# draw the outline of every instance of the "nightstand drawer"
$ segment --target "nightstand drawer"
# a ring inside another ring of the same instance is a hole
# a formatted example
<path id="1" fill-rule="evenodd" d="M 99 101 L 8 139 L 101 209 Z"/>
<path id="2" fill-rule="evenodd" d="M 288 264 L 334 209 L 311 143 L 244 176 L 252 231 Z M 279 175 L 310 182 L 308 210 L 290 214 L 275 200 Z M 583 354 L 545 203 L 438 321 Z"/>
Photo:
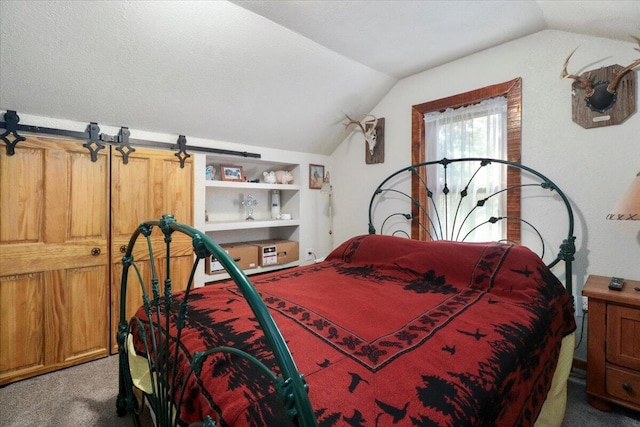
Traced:
<path id="1" fill-rule="evenodd" d="M 640 405 L 640 373 L 615 367 L 608 366 L 606 370 L 606 392 L 610 395 L 637 405 Z"/>

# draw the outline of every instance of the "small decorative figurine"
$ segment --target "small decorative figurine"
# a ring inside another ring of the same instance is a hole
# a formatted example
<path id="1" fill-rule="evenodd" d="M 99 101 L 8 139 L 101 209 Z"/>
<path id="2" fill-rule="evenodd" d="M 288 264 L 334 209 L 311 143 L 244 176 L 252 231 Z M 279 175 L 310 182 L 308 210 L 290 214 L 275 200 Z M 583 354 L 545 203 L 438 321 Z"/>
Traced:
<path id="1" fill-rule="evenodd" d="M 254 199 L 252 195 L 248 195 L 246 199 L 242 200 L 241 205 L 246 208 L 245 209 L 247 213 L 247 218 L 246 216 L 245 220 L 254 220 L 253 215 L 253 207 L 257 204 L 257 200 Z"/>
<path id="2" fill-rule="evenodd" d="M 267 171 L 263 172 L 264 180 L 265 183 L 272 184 L 276 183 L 276 176 L 274 172 L 273 171 L 269 172 L 265 172 Z"/>
<path id="3" fill-rule="evenodd" d="M 206 170 L 206 174 L 205 179 L 208 180 L 214 180 L 215 178 L 215 167 L 212 165 L 207 165 Z"/>
<path id="4" fill-rule="evenodd" d="M 279 171 L 275 171 L 275 174 L 276 182 L 282 184 L 288 184 L 292 182 L 293 182 L 293 175 L 291 172 L 283 170 L 277 170 Z"/>

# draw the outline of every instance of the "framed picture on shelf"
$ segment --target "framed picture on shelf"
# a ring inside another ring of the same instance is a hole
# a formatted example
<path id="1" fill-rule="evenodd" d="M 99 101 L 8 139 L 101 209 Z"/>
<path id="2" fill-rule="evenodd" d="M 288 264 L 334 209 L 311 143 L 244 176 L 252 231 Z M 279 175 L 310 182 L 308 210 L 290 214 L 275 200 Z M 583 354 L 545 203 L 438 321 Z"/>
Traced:
<path id="1" fill-rule="evenodd" d="M 236 166 L 228 166 L 220 165 L 221 175 L 221 179 L 224 181 L 239 181 L 237 182 L 243 181 L 243 171 L 242 167 Z"/>
<path id="2" fill-rule="evenodd" d="M 324 176 L 324 165 L 310 164 L 309 167 L 309 189 L 321 189 L 323 184 Z"/>

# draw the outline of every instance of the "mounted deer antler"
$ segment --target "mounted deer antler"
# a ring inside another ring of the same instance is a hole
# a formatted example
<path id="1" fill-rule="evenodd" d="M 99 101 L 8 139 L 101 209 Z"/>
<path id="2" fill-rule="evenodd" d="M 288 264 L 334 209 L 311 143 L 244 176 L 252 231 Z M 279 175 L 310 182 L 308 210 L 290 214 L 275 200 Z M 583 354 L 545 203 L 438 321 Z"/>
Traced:
<path id="1" fill-rule="evenodd" d="M 371 155 L 373 155 L 374 150 L 377 140 L 377 133 L 376 128 L 378 120 L 374 115 L 368 115 L 364 117 L 372 117 L 372 120 L 366 121 L 358 121 L 353 119 L 346 114 L 345 113 L 346 118 L 350 121 L 345 125 L 345 130 L 349 128 L 353 124 L 357 125 L 362 132 L 368 145 L 368 148 Z M 370 126 L 368 130 L 366 125 Z"/>
<path id="2" fill-rule="evenodd" d="M 621 78 L 629 71 L 639 66 L 640 66 L 640 58 L 639 58 L 626 67 L 625 67 L 616 74 L 607 87 L 607 91 L 611 93 L 615 93 L 618 84 Z M 639 47 L 640 47 L 640 38 L 634 36 L 630 36 L 637 42 Z M 640 48 L 634 48 L 636 51 L 640 52 Z"/>
<path id="3" fill-rule="evenodd" d="M 569 62 L 571 58 L 578 48 L 576 47 L 570 54 L 566 59 L 561 73 L 561 79 L 567 78 L 567 77 L 575 80 L 580 83 L 585 90 L 585 93 L 587 97 L 591 96 L 594 91 L 591 80 L 589 74 L 585 77 L 568 73 L 567 68 Z"/>
<path id="4" fill-rule="evenodd" d="M 626 73 L 632 70 L 640 65 L 640 59 L 635 60 L 629 65 L 614 73 L 612 77 L 608 81 L 598 82 L 596 83 L 592 82 L 590 72 L 585 76 L 580 76 L 573 74 L 569 74 L 567 67 L 572 55 L 576 52 L 577 48 L 566 58 L 561 74 L 561 78 L 571 78 L 580 83 L 585 92 L 585 99 L 589 108 L 595 111 L 602 112 L 612 107 L 616 100 L 616 94 L 618 85 L 620 81 Z M 638 44 L 640 47 L 640 38 L 631 36 Z M 638 47 L 633 49 L 639 51 Z"/>

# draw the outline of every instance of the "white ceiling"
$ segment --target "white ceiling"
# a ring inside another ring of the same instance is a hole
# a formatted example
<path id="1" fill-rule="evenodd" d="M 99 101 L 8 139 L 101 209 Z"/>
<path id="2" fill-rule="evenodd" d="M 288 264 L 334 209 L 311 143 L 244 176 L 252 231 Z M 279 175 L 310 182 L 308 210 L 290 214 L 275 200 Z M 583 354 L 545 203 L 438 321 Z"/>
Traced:
<path id="1" fill-rule="evenodd" d="M 399 79 L 485 49 L 546 29 L 555 29 L 629 41 L 629 34 L 640 34 L 640 1 L 537 1 L 531 0 L 507 1 L 181 1 L 0 1 L 0 110 L 11 109 L 21 113 L 163 133 L 196 137 L 328 155 L 346 136 L 343 125 L 345 113 L 357 117 L 368 113 Z"/>

